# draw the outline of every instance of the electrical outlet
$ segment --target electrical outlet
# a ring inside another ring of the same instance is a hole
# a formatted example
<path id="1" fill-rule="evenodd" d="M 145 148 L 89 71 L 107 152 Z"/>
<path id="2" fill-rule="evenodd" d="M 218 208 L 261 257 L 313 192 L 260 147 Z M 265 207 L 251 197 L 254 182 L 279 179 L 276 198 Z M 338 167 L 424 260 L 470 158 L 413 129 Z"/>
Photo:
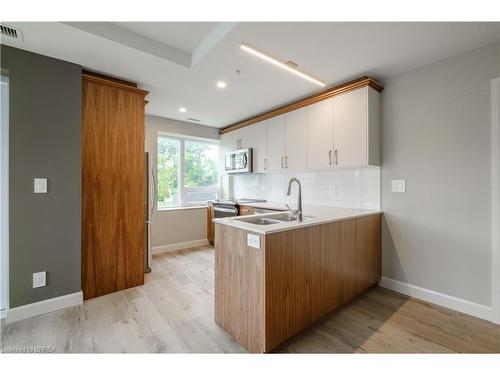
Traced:
<path id="1" fill-rule="evenodd" d="M 399 193 L 403 193 L 406 191 L 405 184 L 405 180 L 392 180 L 391 185 L 391 191 L 394 192 Z"/>
<path id="2" fill-rule="evenodd" d="M 258 235 L 248 233 L 247 236 L 247 246 L 255 248 L 260 249 L 260 236 Z"/>
<path id="3" fill-rule="evenodd" d="M 33 273 L 33 288 L 37 288 L 46 286 L 46 272 L 44 271 L 41 272 Z"/>
<path id="4" fill-rule="evenodd" d="M 45 178 L 34 178 L 34 193 L 47 193 L 47 179 Z"/>

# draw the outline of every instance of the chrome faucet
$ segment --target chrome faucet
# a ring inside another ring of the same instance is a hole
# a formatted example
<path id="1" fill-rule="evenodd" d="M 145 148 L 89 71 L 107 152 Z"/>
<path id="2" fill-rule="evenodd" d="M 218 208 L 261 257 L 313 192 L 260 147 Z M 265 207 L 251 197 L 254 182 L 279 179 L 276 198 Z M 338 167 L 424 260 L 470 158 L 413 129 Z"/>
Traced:
<path id="1" fill-rule="evenodd" d="M 298 189 L 299 189 L 298 193 L 298 197 L 297 210 L 293 210 L 287 203 L 286 205 L 293 215 L 297 217 L 300 222 L 303 220 L 302 207 L 301 185 L 301 184 L 298 178 L 294 177 L 292 178 L 291 178 L 288 185 L 287 196 L 291 196 L 291 187 L 293 182 L 296 182 L 298 185 Z"/>

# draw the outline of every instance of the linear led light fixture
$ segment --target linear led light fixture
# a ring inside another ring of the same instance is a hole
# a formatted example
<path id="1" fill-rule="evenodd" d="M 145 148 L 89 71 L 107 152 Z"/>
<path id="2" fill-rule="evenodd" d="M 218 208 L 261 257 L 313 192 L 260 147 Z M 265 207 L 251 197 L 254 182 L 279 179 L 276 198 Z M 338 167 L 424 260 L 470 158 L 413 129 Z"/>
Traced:
<path id="1" fill-rule="evenodd" d="M 324 88 L 325 83 L 303 72 L 280 61 L 268 55 L 263 53 L 248 45 L 242 42 L 240 48 L 264 60 L 284 69 L 307 80 L 316 84 Z"/>

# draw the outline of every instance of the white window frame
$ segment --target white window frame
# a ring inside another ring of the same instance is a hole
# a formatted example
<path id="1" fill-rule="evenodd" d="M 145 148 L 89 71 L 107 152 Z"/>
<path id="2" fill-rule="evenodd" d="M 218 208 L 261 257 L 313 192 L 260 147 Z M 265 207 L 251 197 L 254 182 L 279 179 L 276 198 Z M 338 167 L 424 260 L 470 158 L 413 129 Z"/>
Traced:
<path id="1" fill-rule="evenodd" d="M 0 128 L 0 148 L 1 152 L 0 165 L 0 243 L 0 302 L 0 319 L 6 318 L 9 308 L 9 198 L 9 106 L 9 77 L 1 73 L 0 80 L 1 115 Z"/>
<path id="2" fill-rule="evenodd" d="M 215 139 L 190 136 L 164 132 L 158 132 L 156 142 L 158 145 L 158 139 L 161 137 L 167 138 L 179 141 L 179 174 L 178 178 L 179 184 L 179 204 L 166 207 L 160 207 L 157 203 L 157 211 L 175 210 L 181 208 L 189 208 L 201 206 L 206 206 L 207 202 L 187 202 L 187 194 L 190 192 L 214 192 L 219 196 L 221 191 L 220 174 L 220 154 L 221 150 L 220 145 L 220 141 Z M 217 170 L 218 174 L 217 185 L 209 187 L 184 187 L 185 149 L 185 141 L 196 141 L 202 143 L 217 145 L 219 148 L 219 154 L 217 158 L 218 163 Z M 154 188 L 158 189 L 158 180 Z M 158 156 L 158 148 L 155 159 L 157 160 Z M 156 168 L 158 168 L 158 162 L 156 162 Z"/>

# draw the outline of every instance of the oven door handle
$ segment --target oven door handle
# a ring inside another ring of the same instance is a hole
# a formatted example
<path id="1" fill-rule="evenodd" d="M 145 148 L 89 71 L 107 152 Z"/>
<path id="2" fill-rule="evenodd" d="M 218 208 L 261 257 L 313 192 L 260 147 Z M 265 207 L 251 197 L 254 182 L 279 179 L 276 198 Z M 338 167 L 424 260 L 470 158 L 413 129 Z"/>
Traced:
<path id="1" fill-rule="evenodd" d="M 238 212 L 239 211 L 235 208 L 231 209 L 232 208 L 224 208 L 214 207 L 214 211 L 221 212 L 232 213 L 237 214 Z"/>
<path id="2" fill-rule="evenodd" d="M 243 153 L 243 157 L 244 161 L 243 164 L 243 168 L 246 168 L 248 164 L 248 157 L 246 153 Z"/>

